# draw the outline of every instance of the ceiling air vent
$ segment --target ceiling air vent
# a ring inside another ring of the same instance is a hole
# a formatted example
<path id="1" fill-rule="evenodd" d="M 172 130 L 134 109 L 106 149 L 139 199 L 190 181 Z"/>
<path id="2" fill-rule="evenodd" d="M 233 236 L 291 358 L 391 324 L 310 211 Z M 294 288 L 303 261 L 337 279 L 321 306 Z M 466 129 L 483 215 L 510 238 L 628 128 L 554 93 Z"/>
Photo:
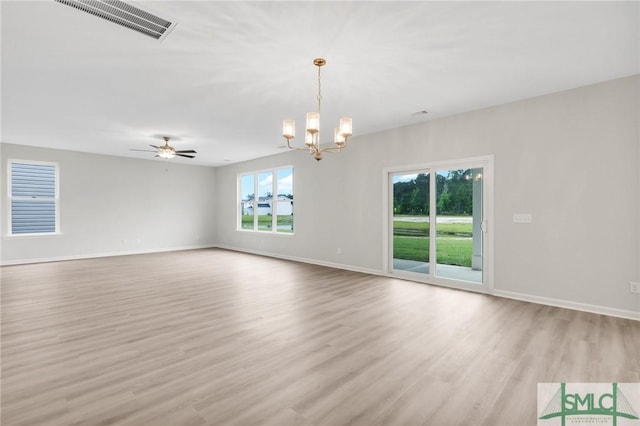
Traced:
<path id="1" fill-rule="evenodd" d="M 157 39 L 161 39 L 167 36 L 175 24 L 124 2 L 119 0 L 54 0 L 60 3 L 67 5 L 99 17 Z"/>

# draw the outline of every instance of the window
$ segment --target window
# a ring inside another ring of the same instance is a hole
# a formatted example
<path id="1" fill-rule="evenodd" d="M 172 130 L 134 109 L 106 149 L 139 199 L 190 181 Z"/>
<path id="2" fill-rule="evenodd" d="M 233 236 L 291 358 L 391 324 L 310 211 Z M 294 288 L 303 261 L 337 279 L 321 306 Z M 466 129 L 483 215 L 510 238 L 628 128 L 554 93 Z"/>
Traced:
<path id="1" fill-rule="evenodd" d="M 239 220 L 238 229 L 264 232 L 293 233 L 293 203 L 294 199 L 293 184 L 293 167 L 284 167 L 271 170 L 253 172 L 239 175 L 238 179 L 239 193 Z"/>
<path id="2" fill-rule="evenodd" d="M 9 214 L 10 222 L 9 231 L 10 235 L 49 234 L 58 233 L 58 186 L 57 165 L 52 163 L 46 163 L 12 160 L 9 169 L 9 186 L 8 191 L 10 199 L 9 206 Z"/>

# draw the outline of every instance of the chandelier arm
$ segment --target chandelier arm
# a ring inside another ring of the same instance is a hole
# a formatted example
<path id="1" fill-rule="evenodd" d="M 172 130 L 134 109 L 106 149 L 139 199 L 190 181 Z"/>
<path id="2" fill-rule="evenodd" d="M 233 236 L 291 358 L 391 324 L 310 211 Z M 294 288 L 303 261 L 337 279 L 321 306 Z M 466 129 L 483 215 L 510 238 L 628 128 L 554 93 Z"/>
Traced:
<path id="1" fill-rule="evenodd" d="M 332 153 L 341 152 L 341 150 L 344 148 L 334 147 L 327 147 L 319 149 L 319 152 L 328 152 Z"/>
<path id="2" fill-rule="evenodd" d="M 300 147 L 292 146 L 290 143 L 290 141 L 287 137 L 287 146 L 289 149 L 296 150 L 302 150 L 307 151 L 310 149 L 307 147 Z"/>

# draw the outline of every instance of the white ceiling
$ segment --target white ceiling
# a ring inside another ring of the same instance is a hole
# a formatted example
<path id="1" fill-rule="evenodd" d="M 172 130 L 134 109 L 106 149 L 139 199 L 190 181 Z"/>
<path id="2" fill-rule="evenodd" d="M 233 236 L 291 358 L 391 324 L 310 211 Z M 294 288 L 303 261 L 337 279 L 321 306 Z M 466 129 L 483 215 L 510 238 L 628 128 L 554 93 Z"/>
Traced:
<path id="1" fill-rule="evenodd" d="M 285 118 L 296 118 L 300 143 L 305 113 L 315 109 L 316 70 L 311 61 L 320 55 L 328 60 L 322 71 L 323 109 L 321 133 L 328 142 L 340 115 L 353 117 L 354 137 L 377 131 L 639 73 L 639 2 L 329 2 L 153 1 L 134 4 L 178 23 L 173 32 L 162 42 L 50 0 L 46 1 L 1 1 L 2 65 L 2 142 L 151 159 L 154 153 L 128 151 L 161 143 L 160 135 L 173 135 L 175 149 L 197 149 L 197 159 L 172 159 L 181 163 L 217 166 L 282 152 L 281 121 Z M 416 117 L 410 114 L 423 110 L 429 111 L 428 116 Z"/>

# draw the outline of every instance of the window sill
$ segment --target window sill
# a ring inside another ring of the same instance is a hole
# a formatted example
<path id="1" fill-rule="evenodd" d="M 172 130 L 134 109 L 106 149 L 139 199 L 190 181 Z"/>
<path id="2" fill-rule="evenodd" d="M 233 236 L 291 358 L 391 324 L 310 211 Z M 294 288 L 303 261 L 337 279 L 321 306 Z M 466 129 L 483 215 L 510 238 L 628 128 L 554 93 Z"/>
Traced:
<path id="1" fill-rule="evenodd" d="M 6 239 L 23 239 L 38 238 L 57 237 L 62 235 L 62 233 L 60 232 L 57 232 L 53 233 L 40 233 L 18 234 L 8 234 L 3 237 Z"/>
<path id="2" fill-rule="evenodd" d="M 266 235 L 281 236 L 290 237 L 295 236 L 295 232 L 280 232 L 264 231 L 260 231 L 245 229 L 236 229 L 237 232 L 245 233 L 249 233 L 259 235 Z"/>

